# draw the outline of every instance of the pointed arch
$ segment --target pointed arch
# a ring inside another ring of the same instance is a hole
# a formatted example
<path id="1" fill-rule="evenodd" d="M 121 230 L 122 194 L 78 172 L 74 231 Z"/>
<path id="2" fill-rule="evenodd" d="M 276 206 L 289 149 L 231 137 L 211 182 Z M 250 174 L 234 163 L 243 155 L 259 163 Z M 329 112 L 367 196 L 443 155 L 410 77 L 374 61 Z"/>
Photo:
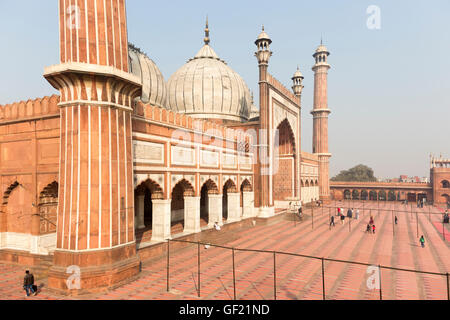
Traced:
<path id="1" fill-rule="evenodd" d="M 282 201 L 288 198 L 296 196 L 298 182 L 296 178 L 297 176 L 297 164 L 298 158 L 296 153 L 295 135 L 289 120 L 286 118 L 280 122 L 276 128 L 277 129 L 274 135 L 274 160 L 273 189 L 273 199 L 276 201 Z"/>
<path id="2" fill-rule="evenodd" d="M 22 185 L 17 181 L 16 181 L 10 185 L 5 191 L 3 195 L 2 201 L 2 205 L 5 206 L 8 204 L 9 197 L 13 190 L 19 186 L 20 185 Z"/>
<path id="3" fill-rule="evenodd" d="M 48 234 L 56 232 L 57 214 L 58 200 L 58 192 L 59 188 L 58 182 L 54 181 L 49 184 L 40 192 L 39 197 L 39 204 L 38 206 L 40 218 L 40 234 Z"/>
<path id="4" fill-rule="evenodd" d="M 202 228 L 210 223 L 210 219 L 209 204 L 210 199 L 209 195 L 215 194 L 219 194 L 219 190 L 216 184 L 213 180 L 209 179 L 205 181 L 201 187 L 200 196 L 200 224 Z"/>

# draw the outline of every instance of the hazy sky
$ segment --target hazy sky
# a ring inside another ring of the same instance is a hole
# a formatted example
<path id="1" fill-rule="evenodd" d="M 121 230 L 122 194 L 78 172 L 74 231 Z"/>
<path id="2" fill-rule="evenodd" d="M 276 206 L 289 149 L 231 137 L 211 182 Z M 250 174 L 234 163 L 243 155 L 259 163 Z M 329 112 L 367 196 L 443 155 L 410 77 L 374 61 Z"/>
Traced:
<path id="1" fill-rule="evenodd" d="M 311 153 L 313 87 L 312 56 L 322 37 L 331 54 L 328 62 L 333 66 L 329 73 L 329 107 L 332 111 L 329 123 L 329 138 L 331 158 L 331 176 L 360 163 L 373 167 L 376 177 L 396 177 L 401 174 L 429 176 L 429 152 L 450 157 L 450 1 L 363 0 L 279 1 L 234 1 L 150 1 L 128 0 L 127 7 L 129 40 L 142 49 L 157 63 L 167 81 L 171 75 L 199 50 L 203 44 L 205 17 L 209 16 L 211 45 L 221 58 L 240 74 L 257 97 L 258 73 L 254 42 L 263 25 L 273 41 L 271 48 L 273 54 L 269 66 L 270 73 L 290 88 L 292 76 L 298 65 L 305 77 L 302 101 L 302 149 Z M 0 0 L 0 30 L 1 48 L 0 105 L 56 93 L 42 76 L 43 67 L 59 63 L 57 0 L 28 0 L 14 1 Z M 366 11 L 370 5 L 379 6 L 381 15 L 381 30 L 367 28 L 369 15 Z"/>

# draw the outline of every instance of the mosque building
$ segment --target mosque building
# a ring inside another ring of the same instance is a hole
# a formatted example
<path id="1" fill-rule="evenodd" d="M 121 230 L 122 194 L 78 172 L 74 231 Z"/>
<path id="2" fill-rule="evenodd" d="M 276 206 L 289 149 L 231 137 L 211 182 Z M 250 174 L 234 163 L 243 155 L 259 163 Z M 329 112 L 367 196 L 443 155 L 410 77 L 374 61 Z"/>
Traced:
<path id="1" fill-rule="evenodd" d="M 138 274 L 143 248 L 163 243 L 170 238 L 200 233 L 219 225 L 225 225 L 256 218 L 271 218 L 293 203 L 305 204 L 318 200 L 330 201 L 328 131 L 327 73 L 330 68 L 327 49 L 322 43 L 314 53 L 313 153 L 301 150 L 301 101 L 304 77 L 298 68 L 292 76 L 292 91 L 269 73 L 272 40 L 263 28 L 255 42 L 259 81 L 259 107 L 255 106 L 253 97 L 243 78 L 225 62 L 211 46 L 208 21 L 205 30 L 204 46 L 167 80 L 152 59 L 128 42 L 125 1 L 88 0 L 79 2 L 75 9 L 65 1 L 59 0 L 60 64 L 45 68 L 44 78 L 59 91 L 59 95 L 0 106 L 0 183 L 3 198 L 0 207 L 0 260 L 26 265 L 48 266 L 49 288 L 67 293 L 68 267 L 77 266 L 81 275 L 81 291 L 90 292 L 112 287 Z"/>

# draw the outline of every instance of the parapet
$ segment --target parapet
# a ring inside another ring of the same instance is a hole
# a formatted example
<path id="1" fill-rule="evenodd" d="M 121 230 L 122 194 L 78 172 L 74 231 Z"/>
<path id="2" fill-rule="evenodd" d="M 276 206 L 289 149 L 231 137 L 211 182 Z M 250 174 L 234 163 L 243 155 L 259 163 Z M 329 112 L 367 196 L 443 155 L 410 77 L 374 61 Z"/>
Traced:
<path id="1" fill-rule="evenodd" d="M 162 108 L 157 106 L 153 106 L 149 104 L 145 104 L 140 101 L 135 105 L 134 114 L 147 120 L 149 120 L 172 126 L 189 131 L 198 131 L 204 133 L 209 133 L 214 136 L 219 136 L 233 140 L 237 140 L 240 130 L 229 128 L 216 122 L 202 119 L 197 119 L 187 115 Z"/>
<path id="2" fill-rule="evenodd" d="M 267 79 L 269 84 L 276 89 L 286 97 L 290 100 L 297 105 L 300 105 L 300 101 L 299 97 L 296 96 L 279 81 L 276 78 L 269 74 L 267 74 Z"/>
<path id="3" fill-rule="evenodd" d="M 16 102 L 11 104 L 4 105 L 0 105 L 0 123 L 12 121 L 18 121 L 22 120 L 26 121 L 30 119 L 38 118 L 42 116 L 53 115 L 59 114 L 59 110 L 58 105 L 60 99 L 58 95 L 52 95 L 32 100 Z"/>

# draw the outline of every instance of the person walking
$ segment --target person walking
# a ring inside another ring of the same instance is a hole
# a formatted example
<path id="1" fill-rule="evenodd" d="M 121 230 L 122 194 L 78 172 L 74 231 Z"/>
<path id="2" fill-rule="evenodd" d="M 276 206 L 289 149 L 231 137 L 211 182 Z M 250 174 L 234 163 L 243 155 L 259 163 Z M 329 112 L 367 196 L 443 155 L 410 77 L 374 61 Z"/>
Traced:
<path id="1" fill-rule="evenodd" d="M 376 229 L 374 224 L 373 223 L 372 228 L 373 234 L 375 234 L 375 229 Z"/>
<path id="2" fill-rule="evenodd" d="M 371 232 L 371 228 L 370 224 L 367 224 L 366 231 L 366 233 L 370 233 Z"/>
<path id="3" fill-rule="evenodd" d="M 334 228 L 335 225 L 334 216 L 331 216 L 330 221 L 330 227 L 333 226 Z"/>
<path id="4" fill-rule="evenodd" d="M 359 209 L 356 209 L 355 215 L 355 219 L 358 220 L 359 218 Z"/>
<path id="5" fill-rule="evenodd" d="M 341 226 L 342 225 L 344 224 L 345 216 L 344 214 L 341 214 L 340 218 L 341 222 Z"/>
<path id="6" fill-rule="evenodd" d="M 24 280 L 23 286 L 26 292 L 26 296 L 28 297 L 30 296 L 30 292 L 34 295 L 38 294 L 37 293 L 37 291 L 35 291 L 33 287 L 34 285 L 34 278 L 33 274 L 30 273 L 29 270 L 26 270 Z"/>
<path id="7" fill-rule="evenodd" d="M 348 218 L 352 218 L 352 209 L 349 208 L 347 212 L 347 216 Z"/>
<path id="8" fill-rule="evenodd" d="M 398 219 L 396 215 L 395 217 L 395 225 L 399 224 L 398 223 Z"/>
<path id="9" fill-rule="evenodd" d="M 372 225 L 374 224 L 374 220 L 372 216 L 370 218 L 369 224 Z"/>
<path id="10" fill-rule="evenodd" d="M 422 235 L 419 241 L 420 241 L 421 247 L 424 248 L 425 246 L 425 240 L 423 235 Z"/>

